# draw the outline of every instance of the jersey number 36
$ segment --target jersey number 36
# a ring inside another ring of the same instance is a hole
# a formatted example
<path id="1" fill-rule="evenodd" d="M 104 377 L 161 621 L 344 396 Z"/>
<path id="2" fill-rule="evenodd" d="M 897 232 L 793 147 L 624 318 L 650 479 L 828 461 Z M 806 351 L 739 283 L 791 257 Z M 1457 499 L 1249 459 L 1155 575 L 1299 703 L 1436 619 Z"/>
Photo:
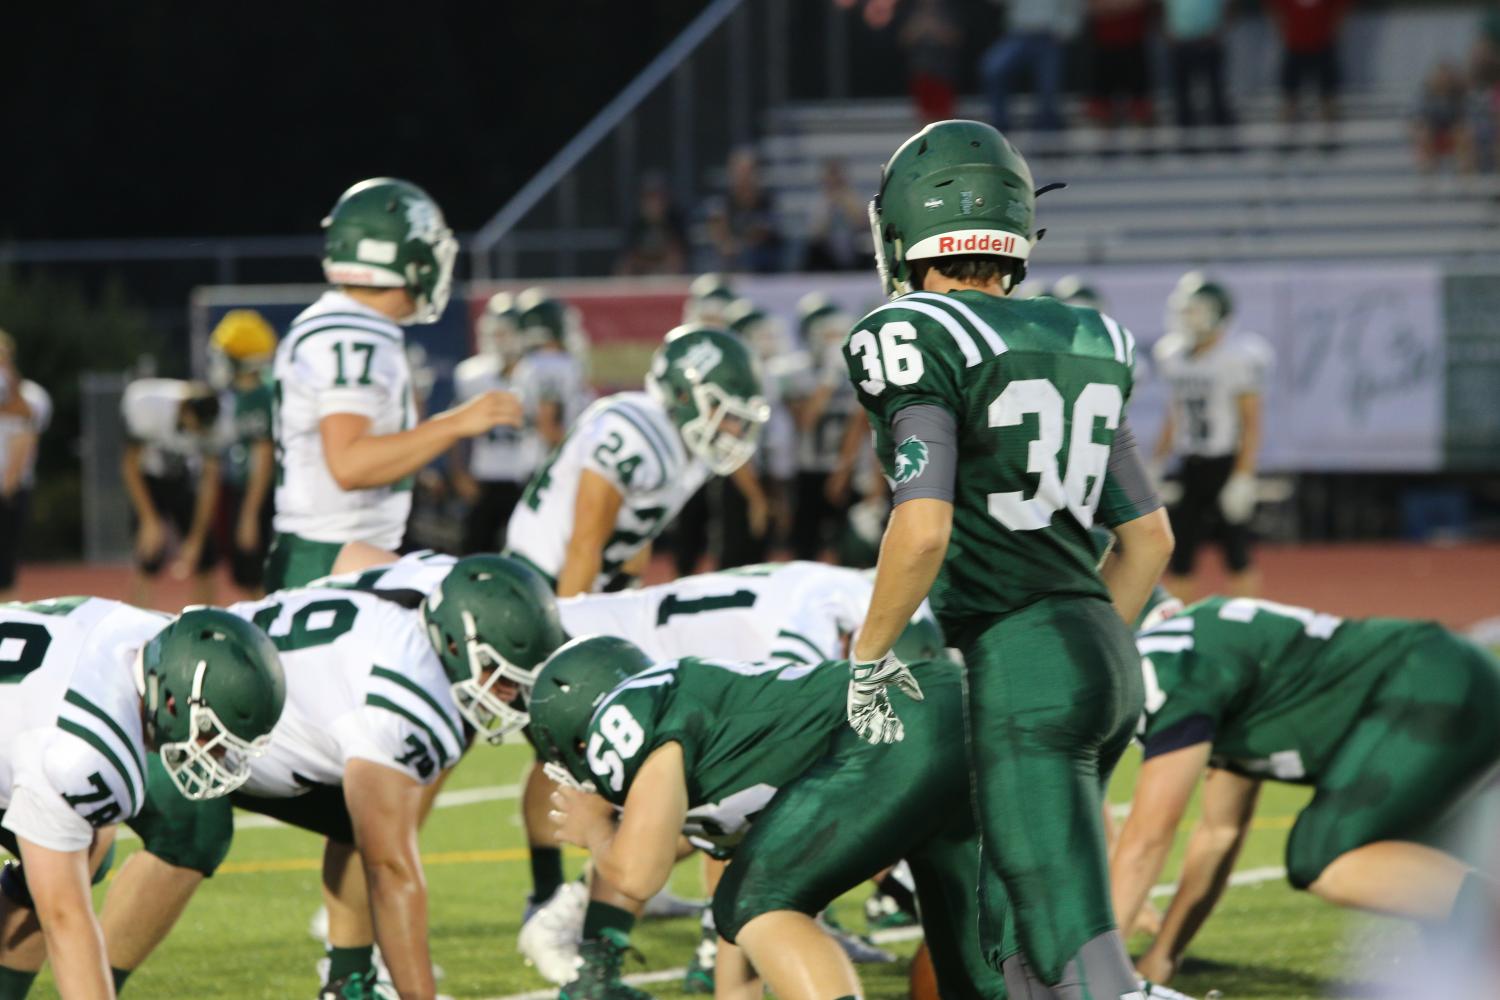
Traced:
<path id="1" fill-rule="evenodd" d="M 1100 419 L 1109 430 L 1118 428 L 1124 400 L 1119 386 L 1107 383 L 1088 383 L 1079 394 L 1072 408 L 1069 448 L 1065 471 L 1058 462 L 1064 435 L 1064 397 L 1048 379 L 1027 379 L 1010 382 L 988 407 L 988 426 L 1000 429 L 1021 425 L 1026 415 L 1036 415 L 1037 436 L 1028 444 L 1027 472 L 1038 477 L 1035 493 L 1027 499 L 1022 491 L 995 492 L 987 495 L 989 513 L 1012 531 L 1046 529 L 1055 513 L 1065 506 L 1083 527 L 1091 527 L 1107 472 L 1111 447 L 1093 440 Z"/>

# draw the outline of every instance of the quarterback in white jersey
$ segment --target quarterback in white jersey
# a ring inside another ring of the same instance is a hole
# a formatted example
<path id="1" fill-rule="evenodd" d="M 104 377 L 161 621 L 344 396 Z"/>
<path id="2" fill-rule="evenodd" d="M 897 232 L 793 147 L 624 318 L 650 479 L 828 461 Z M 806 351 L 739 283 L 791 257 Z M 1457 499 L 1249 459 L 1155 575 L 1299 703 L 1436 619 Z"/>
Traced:
<path id="1" fill-rule="evenodd" d="M 28 604 L 0 604 L 0 845 L 23 861 L 23 868 L 8 867 L 0 883 L 0 921 L 12 928 L 11 909 L 35 909 L 63 996 L 113 996 L 111 976 L 92 909 L 87 878 L 113 837 L 100 832 L 138 815 L 147 798 L 148 757 L 158 753 L 167 776 L 183 796 L 199 801 L 222 797 L 241 784 L 283 708 L 284 681 L 276 650 L 261 632 L 220 610 L 194 609 L 175 619 L 108 600 L 73 596 Z M 36 972 L 12 966 L 17 956 L 43 953 L 10 940 L 8 964 L 23 976 Z"/>
<path id="2" fill-rule="evenodd" d="M 1171 404 L 1156 451 L 1158 464 L 1173 455 L 1180 458 L 1181 497 L 1170 511 L 1176 543 L 1166 584 L 1173 594 L 1185 600 L 1193 599 L 1191 578 L 1199 545 L 1206 539 L 1221 544 L 1231 575 L 1230 592 L 1242 596 L 1253 595 L 1259 585 L 1251 565 L 1250 537 L 1247 525 L 1254 513 L 1257 492 L 1256 475 L 1262 420 L 1262 401 L 1272 357 L 1270 346 L 1253 334 L 1229 330 L 1233 302 L 1225 288 L 1194 271 L 1182 277 L 1168 305 L 1172 330 L 1158 342 L 1153 352 L 1158 371 L 1171 390 Z"/>
<path id="3" fill-rule="evenodd" d="M 519 402 L 507 393 L 489 392 L 420 424 L 401 323 L 434 323 L 446 308 L 457 246 L 437 204 L 417 186 L 388 177 L 362 181 L 343 194 L 324 223 L 326 231 L 324 273 L 333 288 L 296 319 L 277 348 L 273 369 L 275 391 L 273 431 L 279 461 L 275 502 L 275 536 L 267 560 L 266 587 L 272 590 L 301 584 L 327 573 L 343 541 L 362 540 L 393 549 L 401 543 L 411 503 L 411 477 L 461 440 L 519 420 Z"/>

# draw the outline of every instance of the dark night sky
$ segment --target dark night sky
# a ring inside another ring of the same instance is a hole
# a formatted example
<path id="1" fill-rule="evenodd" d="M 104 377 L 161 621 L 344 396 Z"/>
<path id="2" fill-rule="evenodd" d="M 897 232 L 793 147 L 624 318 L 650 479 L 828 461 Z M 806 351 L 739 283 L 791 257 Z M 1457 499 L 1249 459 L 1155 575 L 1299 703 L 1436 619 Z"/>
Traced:
<path id="1" fill-rule="evenodd" d="M 522 0 L 331 3 L 186 3 L 85 0 L 81 3 L 21 4 L 6 9 L 6 57 L 0 64 L 1 175 L 0 239 L 297 233 L 310 231 L 345 185 L 372 174 L 398 174 L 430 187 L 459 231 L 477 227 L 705 5 L 705 0 Z"/>

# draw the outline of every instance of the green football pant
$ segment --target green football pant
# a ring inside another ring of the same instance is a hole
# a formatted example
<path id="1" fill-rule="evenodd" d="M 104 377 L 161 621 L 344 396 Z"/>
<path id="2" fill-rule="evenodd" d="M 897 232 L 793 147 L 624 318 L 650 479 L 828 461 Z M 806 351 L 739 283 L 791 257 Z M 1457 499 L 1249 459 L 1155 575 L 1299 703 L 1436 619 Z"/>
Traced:
<path id="1" fill-rule="evenodd" d="M 1437 828 L 1500 763 L 1500 660 L 1480 647 L 1431 624 L 1380 683 L 1360 719 L 1343 740 L 1316 783 L 1317 792 L 1296 821 L 1285 848 L 1288 879 L 1296 888 L 1306 888 L 1338 857 L 1361 846 L 1391 839 L 1436 844 Z"/>
<path id="2" fill-rule="evenodd" d="M 344 543 L 311 541 L 293 534 L 278 532 L 273 539 L 266 557 L 264 585 L 268 592 L 303 586 L 330 573 Z"/>
<path id="3" fill-rule="evenodd" d="M 717 931 L 731 943 L 748 922 L 767 912 L 790 911 L 815 915 L 846 892 L 905 857 L 915 878 L 922 923 L 944 1000 L 999 1000 L 1006 995 L 1002 978 L 987 965 L 979 945 L 976 882 L 980 869 L 977 831 L 972 816 L 962 739 L 962 683 L 959 669 L 946 661 L 913 665 L 927 698 L 921 703 L 895 696 L 906 734 L 903 742 L 878 746 L 866 743 L 845 725 L 834 734 L 827 754 L 776 794 L 738 846 L 713 898 Z"/>
<path id="4" fill-rule="evenodd" d="M 1080 954 L 1086 944 L 1115 928 L 1101 815 L 1105 785 L 1140 718 L 1144 703 L 1140 661 L 1129 632 L 1111 604 L 1096 598 L 1068 597 L 1042 600 L 986 626 L 956 631 L 965 660 L 970 758 L 985 863 L 1005 888 L 1006 906 L 985 905 L 980 932 L 991 964 L 997 968 L 1015 954 L 1017 942 L 1031 972 L 1049 986 L 1058 984 L 1073 962 L 1069 976 L 1092 976 Z M 1086 981 L 1078 995 L 1114 995 L 1090 990 Z"/>

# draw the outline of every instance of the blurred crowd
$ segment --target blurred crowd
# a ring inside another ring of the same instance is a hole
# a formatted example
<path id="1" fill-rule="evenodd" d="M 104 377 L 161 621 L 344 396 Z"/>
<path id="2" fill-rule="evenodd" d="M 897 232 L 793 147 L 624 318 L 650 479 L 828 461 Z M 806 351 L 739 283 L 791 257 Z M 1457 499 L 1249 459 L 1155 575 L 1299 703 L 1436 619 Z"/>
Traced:
<path id="1" fill-rule="evenodd" d="M 1413 143 L 1418 167 L 1428 174 L 1450 167 L 1459 174 L 1500 171 L 1500 3 L 1487 9 L 1465 63 L 1444 60 L 1430 68 L 1413 112 Z"/>

